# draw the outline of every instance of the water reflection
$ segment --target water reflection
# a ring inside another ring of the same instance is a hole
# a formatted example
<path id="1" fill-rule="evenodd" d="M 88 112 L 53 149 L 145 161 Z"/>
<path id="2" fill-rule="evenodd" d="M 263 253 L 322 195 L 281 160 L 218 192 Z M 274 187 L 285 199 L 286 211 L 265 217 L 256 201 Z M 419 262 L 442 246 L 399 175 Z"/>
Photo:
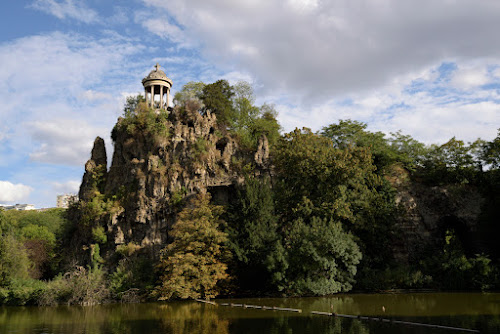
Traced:
<path id="1" fill-rule="evenodd" d="M 180 302 L 120 305 L 107 305 L 92 307 L 0 307 L 0 333 L 162 333 L 182 334 L 187 333 L 360 333 L 445 333 L 449 331 L 403 326 L 377 322 L 310 315 L 311 310 L 358 315 L 358 314 L 458 327 L 478 329 L 483 333 L 500 333 L 500 294 L 410 294 L 388 295 L 350 294 L 322 298 L 258 299 L 240 299 L 232 302 L 261 305 L 296 308 L 302 309 L 303 313 L 296 313 L 216 306 L 192 302 Z"/>

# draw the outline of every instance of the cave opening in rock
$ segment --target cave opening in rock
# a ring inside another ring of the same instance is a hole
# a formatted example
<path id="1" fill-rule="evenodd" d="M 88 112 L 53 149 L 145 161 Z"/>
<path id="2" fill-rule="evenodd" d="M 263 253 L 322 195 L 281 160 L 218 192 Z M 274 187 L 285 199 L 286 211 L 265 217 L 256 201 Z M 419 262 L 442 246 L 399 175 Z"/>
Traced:
<path id="1" fill-rule="evenodd" d="M 228 206 L 236 196 L 236 189 L 234 185 L 230 184 L 231 185 L 226 185 L 207 187 L 208 192 L 211 194 L 212 199 L 212 203 L 216 205 Z"/>
<path id="2" fill-rule="evenodd" d="M 438 223 L 440 240 L 442 240 L 443 245 L 444 245 L 447 232 L 451 232 L 457 237 L 461 244 L 463 248 L 466 255 L 469 256 L 473 255 L 474 251 L 472 233 L 463 220 L 453 215 L 449 215 L 441 218 Z"/>
<path id="3" fill-rule="evenodd" d="M 220 151 L 221 155 L 222 155 L 228 143 L 228 142 L 227 138 L 223 138 L 218 141 L 217 141 L 216 145 L 216 149 Z"/>

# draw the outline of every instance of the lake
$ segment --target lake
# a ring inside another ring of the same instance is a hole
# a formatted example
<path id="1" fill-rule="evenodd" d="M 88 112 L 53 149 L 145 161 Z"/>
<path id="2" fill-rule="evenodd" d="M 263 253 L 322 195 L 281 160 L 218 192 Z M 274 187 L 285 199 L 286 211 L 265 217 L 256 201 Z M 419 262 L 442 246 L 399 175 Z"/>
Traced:
<path id="1" fill-rule="evenodd" d="M 405 293 L 403 294 L 341 294 L 329 297 L 307 298 L 282 298 L 216 299 L 216 303 L 234 303 L 302 309 L 302 313 L 244 308 L 205 304 L 192 301 L 180 301 L 160 303 L 130 304 L 114 304 L 91 307 L 62 306 L 56 307 L 0 307 L 0 333 L 170 333 L 174 334 L 191 333 L 343 333 L 468 333 L 460 331 L 413 326 L 375 321 L 316 315 L 311 315 L 311 311 L 335 312 L 341 314 L 366 316 L 480 330 L 481 333 L 500 333 L 500 293 Z"/>

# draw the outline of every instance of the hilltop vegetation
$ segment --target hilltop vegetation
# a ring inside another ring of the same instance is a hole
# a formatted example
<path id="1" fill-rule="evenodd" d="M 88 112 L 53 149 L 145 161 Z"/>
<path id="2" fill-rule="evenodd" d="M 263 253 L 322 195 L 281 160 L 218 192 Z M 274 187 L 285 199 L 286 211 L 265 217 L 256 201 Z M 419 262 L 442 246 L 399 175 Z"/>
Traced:
<path id="1" fill-rule="evenodd" d="M 174 96 L 174 110 L 157 112 L 148 108 L 140 96 L 129 98 L 112 133 L 115 146 L 113 165 L 107 170 L 105 156 L 88 162 L 82 186 L 80 202 L 68 211 L 56 209 L 43 212 L 0 212 L 0 302 L 8 304 L 94 304 L 110 300 L 135 301 L 147 299 L 210 298 L 220 295 L 324 295 L 353 290 L 382 290 L 402 288 L 465 289 L 485 290 L 499 288 L 498 273 L 500 253 L 496 241 L 500 200 L 500 133 L 494 140 L 465 143 L 455 138 L 442 145 L 425 145 L 400 132 L 389 135 L 367 130 L 367 124 L 347 119 L 325 126 L 317 133 L 305 128 L 281 135 L 274 108 L 269 105 L 256 106 L 251 87 L 242 82 L 232 86 L 223 79 L 211 84 L 189 82 Z M 477 214 L 451 212 L 451 207 L 466 208 L 462 203 L 472 194 L 480 199 Z M 422 229 L 422 219 L 432 219 L 436 226 L 420 234 L 404 230 L 409 222 Z M 430 194 L 443 194 L 448 204 L 429 204 L 421 198 Z M 419 237 L 419 250 L 408 250 L 402 243 L 411 243 L 411 237 Z M 415 206 L 443 205 L 417 212 Z M 468 235 L 472 224 L 477 233 Z"/>

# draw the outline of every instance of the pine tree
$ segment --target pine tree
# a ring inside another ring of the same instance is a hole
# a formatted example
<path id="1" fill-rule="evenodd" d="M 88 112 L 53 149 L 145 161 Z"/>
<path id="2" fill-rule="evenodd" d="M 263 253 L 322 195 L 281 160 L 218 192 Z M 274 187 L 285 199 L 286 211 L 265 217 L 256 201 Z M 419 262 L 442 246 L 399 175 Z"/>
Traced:
<path id="1" fill-rule="evenodd" d="M 228 253 L 226 249 L 227 235 L 219 229 L 220 222 L 219 218 L 223 210 L 221 206 L 210 205 L 210 194 L 203 195 L 199 194 L 180 214 L 177 221 L 174 225 L 171 234 L 175 240 L 162 251 L 162 256 L 158 267 L 161 272 L 160 285 L 155 289 L 159 300 L 165 300 L 175 298 L 187 299 L 192 298 L 203 298 L 208 299 L 217 296 L 219 292 L 218 283 L 228 278 L 226 261 Z"/>

